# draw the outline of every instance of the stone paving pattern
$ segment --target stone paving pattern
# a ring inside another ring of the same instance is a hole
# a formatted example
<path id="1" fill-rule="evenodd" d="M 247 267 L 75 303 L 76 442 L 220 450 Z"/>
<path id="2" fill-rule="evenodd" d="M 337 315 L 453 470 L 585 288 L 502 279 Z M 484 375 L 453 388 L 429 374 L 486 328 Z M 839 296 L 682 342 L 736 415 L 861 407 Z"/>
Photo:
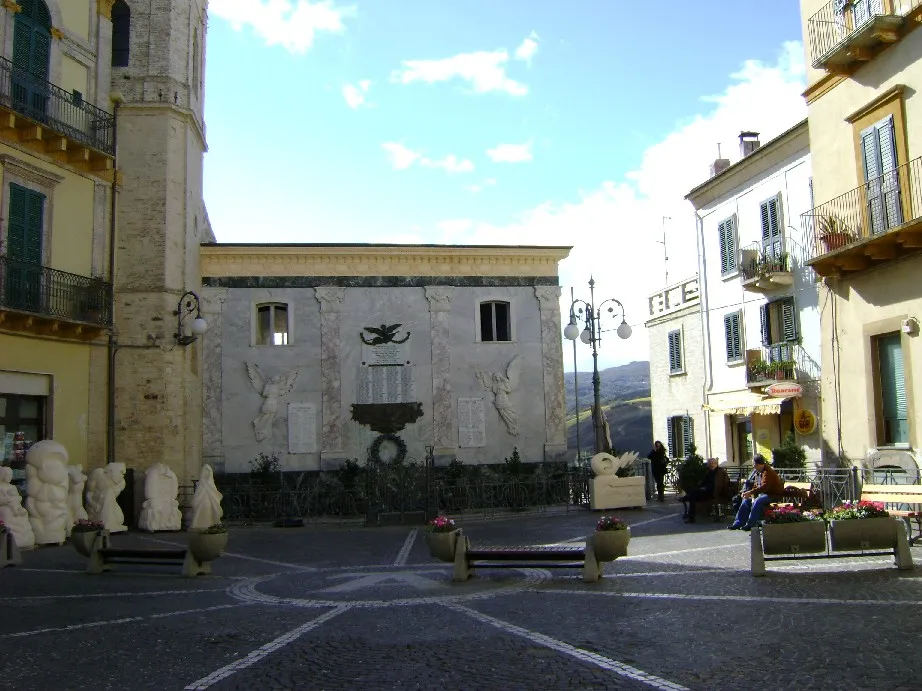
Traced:
<path id="1" fill-rule="evenodd" d="M 755 579 L 749 573 L 749 534 L 725 530 L 723 522 L 682 523 L 675 502 L 616 513 L 633 524 L 629 557 L 607 565 L 602 583 L 583 584 L 579 570 L 480 570 L 469 583 L 451 583 L 451 565 L 430 559 L 421 528 L 231 528 L 229 553 L 214 563 L 212 576 L 185 580 L 175 568 L 115 566 L 116 571 L 98 576 L 83 573 L 87 562 L 68 545 L 25 552 L 23 566 L 0 571 L 0 688 L 33 689 L 637 689 L 922 689 L 922 548 L 912 548 L 916 569 L 898 572 L 887 557 L 768 563 L 769 576 Z M 461 522 L 473 545 L 576 543 L 591 532 L 599 514 L 586 512 Z M 114 535 L 114 545 L 158 547 L 186 543 L 184 534 Z M 416 534 L 409 553 L 403 549 L 409 536 Z"/>

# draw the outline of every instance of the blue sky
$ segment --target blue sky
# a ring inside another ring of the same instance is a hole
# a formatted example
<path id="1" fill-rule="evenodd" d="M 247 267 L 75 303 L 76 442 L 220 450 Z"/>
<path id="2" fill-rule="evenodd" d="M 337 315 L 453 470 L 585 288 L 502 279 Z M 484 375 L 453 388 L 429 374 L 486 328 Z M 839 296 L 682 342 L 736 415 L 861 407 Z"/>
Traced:
<path id="1" fill-rule="evenodd" d="M 698 2 L 691 13 L 687 2 L 627 3 L 617 0 L 565 3 L 554 0 L 412 0 L 342 3 L 301 0 L 211 0 L 207 54 L 206 113 L 209 149 L 205 172 L 205 197 L 214 230 L 220 242 L 420 242 L 575 245 L 560 271 L 567 306 L 571 283 L 582 298 L 591 272 L 604 297 L 618 297 L 626 306 L 635 336 L 600 353 L 602 366 L 646 358 L 645 307 L 647 294 L 664 286 L 661 238 L 665 227 L 670 248 L 669 283 L 694 273 L 694 224 L 683 194 L 704 180 L 719 143 L 735 159 L 737 134 L 745 128 L 763 132 L 763 142 L 805 117 L 798 3 L 777 3 L 770 13 L 757 3 Z"/>

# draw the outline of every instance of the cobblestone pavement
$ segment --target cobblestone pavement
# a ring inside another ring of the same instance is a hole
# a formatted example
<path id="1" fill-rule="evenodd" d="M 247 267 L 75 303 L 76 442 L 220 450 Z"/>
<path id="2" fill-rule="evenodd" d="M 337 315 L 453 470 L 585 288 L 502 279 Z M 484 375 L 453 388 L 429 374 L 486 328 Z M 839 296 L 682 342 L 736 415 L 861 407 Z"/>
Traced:
<path id="1" fill-rule="evenodd" d="M 0 571 L 0 688 L 33 689 L 620 689 L 922 689 L 922 567 L 899 572 L 888 557 L 769 563 L 765 579 L 749 575 L 749 534 L 724 530 L 724 522 L 683 524 L 673 503 L 618 513 L 632 524 L 630 556 L 605 566 L 605 578 L 597 584 L 583 584 L 579 570 L 481 570 L 467 583 L 451 583 L 451 566 L 430 558 L 421 528 L 232 528 L 228 553 L 213 564 L 214 575 L 187 580 L 168 568 L 116 566 L 113 572 L 97 576 L 84 573 L 86 562 L 67 545 L 24 552 L 24 565 Z M 591 532 L 599 514 L 587 512 L 462 523 L 473 545 L 578 543 Z M 114 535 L 114 546 L 160 546 L 186 543 L 183 534 Z M 922 565 L 922 548 L 912 548 L 915 562 Z"/>

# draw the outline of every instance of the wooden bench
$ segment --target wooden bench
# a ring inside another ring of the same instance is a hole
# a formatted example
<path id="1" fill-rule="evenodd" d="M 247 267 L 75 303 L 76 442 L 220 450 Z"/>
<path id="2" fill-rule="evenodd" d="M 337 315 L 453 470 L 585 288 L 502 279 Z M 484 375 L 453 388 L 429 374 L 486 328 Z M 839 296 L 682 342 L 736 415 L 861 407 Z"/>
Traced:
<path id="1" fill-rule="evenodd" d="M 453 580 L 457 582 L 466 581 L 472 575 L 475 568 L 563 568 L 582 569 L 584 582 L 597 582 L 602 576 L 601 564 L 595 556 L 591 537 L 587 540 L 586 547 L 561 545 L 547 546 L 496 547 L 471 548 L 469 539 L 460 532 L 455 547 L 454 573 Z"/>
<path id="2" fill-rule="evenodd" d="M 88 563 L 87 572 L 91 574 L 98 574 L 112 570 L 113 564 L 169 566 L 180 566 L 182 575 L 186 577 L 193 577 L 203 574 L 211 574 L 211 567 L 210 562 L 203 562 L 195 559 L 190 550 L 185 548 L 167 549 L 132 548 L 111 548 L 109 535 L 98 535 L 93 545 Z"/>
<path id="3" fill-rule="evenodd" d="M 909 505 L 910 509 L 887 509 L 890 514 L 901 518 L 905 521 L 910 545 L 914 545 L 922 536 L 922 485 L 886 484 L 866 484 L 862 487 L 861 500 L 866 501 L 881 502 L 887 505 Z M 917 534 L 912 537 L 912 522 L 915 522 Z"/>

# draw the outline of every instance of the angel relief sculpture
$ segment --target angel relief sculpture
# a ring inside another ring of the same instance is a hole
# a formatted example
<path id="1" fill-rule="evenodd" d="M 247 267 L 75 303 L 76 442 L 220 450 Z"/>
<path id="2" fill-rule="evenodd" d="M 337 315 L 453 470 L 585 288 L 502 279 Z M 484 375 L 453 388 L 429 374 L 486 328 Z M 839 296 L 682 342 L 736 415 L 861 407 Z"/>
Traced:
<path id="1" fill-rule="evenodd" d="M 246 363 L 247 371 L 251 384 L 263 399 L 259 414 L 253 421 L 256 440 L 261 442 L 270 436 L 271 427 L 279 406 L 279 399 L 291 392 L 298 374 L 298 369 L 291 370 L 283 375 L 278 375 L 265 381 L 257 365 L 250 363 Z"/>
<path id="2" fill-rule="evenodd" d="M 518 385 L 520 373 L 521 358 L 517 355 L 512 358 L 507 366 L 505 374 L 496 372 L 492 373 L 479 370 L 475 370 L 475 374 L 482 387 L 492 392 L 494 397 L 494 406 L 504 423 L 510 435 L 518 437 L 518 415 L 510 399 L 510 395 Z"/>

